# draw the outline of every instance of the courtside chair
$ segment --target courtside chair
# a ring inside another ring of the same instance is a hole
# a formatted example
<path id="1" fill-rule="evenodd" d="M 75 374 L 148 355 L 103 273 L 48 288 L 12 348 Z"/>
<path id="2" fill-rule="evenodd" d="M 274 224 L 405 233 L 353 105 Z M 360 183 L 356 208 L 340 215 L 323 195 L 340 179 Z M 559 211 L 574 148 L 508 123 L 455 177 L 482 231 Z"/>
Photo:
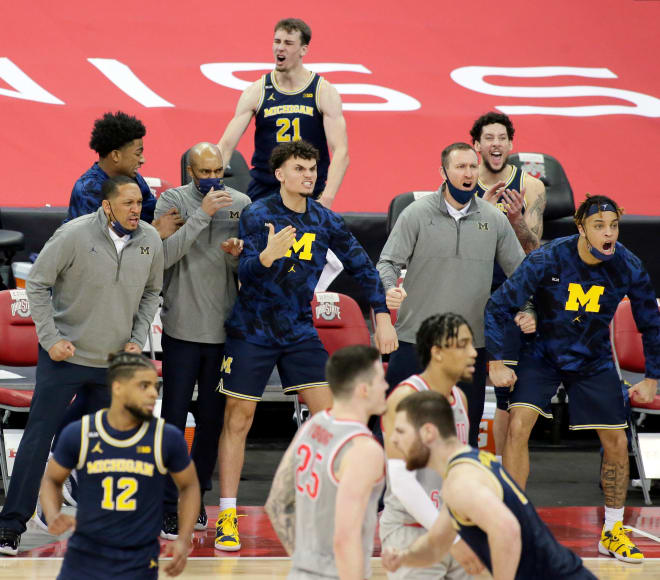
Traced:
<path id="1" fill-rule="evenodd" d="M 31 316 L 27 295 L 24 289 L 0 291 L 0 365 L 15 367 L 36 366 L 38 355 L 38 342 L 36 330 Z M 3 412 L 0 418 L 0 468 L 4 490 L 7 492 L 9 481 L 3 425 L 11 412 L 29 412 L 33 394 L 33 390 L 23 390 L 12 388 L 0 388 L 0 408 Z"/>
<path id="2" fill-rule="evenodd" d="M 311 303 L 313 322 L 322 343 L 329 355 L 343 347 L 358 344 L 371 345 L 371 337 L 358 303 L 348 295 L 331 292 L 316 292 L 314 298 Z M 306 417 L 308 411 L 305 405 L 301 404 L 300 395 L 294 397 L 294 407 L 295 419 L 299 428 Z"/>
<path id="3" fill-rule="evenodd" d="M 626 298 L 619 305 L 610 326 L 610 334 L 615 365 L 620 375 L 622 370 L 634 373 L 644 373 L 645 367 L 642 339 L 634 321 L 630 301 Z M 646 477 L 639 447 L 637 428 L 646 414 L 660 415 L 660 395 L 656 394 L 654 400 L 649 403 L 641 403 L 630 400 L 632 415 L 630 422 L 632 450 L 639 473 L 645 503 L 651 506 L 650 489 L 651 481 Z M 635 421 L 635 415 L 639 416 Z"/>

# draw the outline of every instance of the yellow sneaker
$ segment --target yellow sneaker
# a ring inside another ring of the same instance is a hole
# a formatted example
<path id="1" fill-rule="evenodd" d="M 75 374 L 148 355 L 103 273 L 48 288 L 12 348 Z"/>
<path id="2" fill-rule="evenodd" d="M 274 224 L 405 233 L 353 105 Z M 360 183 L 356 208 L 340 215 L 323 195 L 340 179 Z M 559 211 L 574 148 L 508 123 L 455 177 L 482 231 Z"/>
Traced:
<path id="1" fill-rule="evenodd" d="M 603 529 L 598 548 L 599 553 L 606 555 L 610 555 L 622 561 L 630 563 L 642 563 L 645 557 L 632 541 L 625 535 L 631 530 L 624 528 L 621 520 L 614 525 L 611 531 L 606 531 Z"/>
<path id="2" fill-rule="evenodd" d="M 238 530 L 236 508 L 227 508 L 219 513 L 216 525 L 216 535 L 214 544 L 216 549 L 224 551 L 238 551 L 241 547 Z"/>

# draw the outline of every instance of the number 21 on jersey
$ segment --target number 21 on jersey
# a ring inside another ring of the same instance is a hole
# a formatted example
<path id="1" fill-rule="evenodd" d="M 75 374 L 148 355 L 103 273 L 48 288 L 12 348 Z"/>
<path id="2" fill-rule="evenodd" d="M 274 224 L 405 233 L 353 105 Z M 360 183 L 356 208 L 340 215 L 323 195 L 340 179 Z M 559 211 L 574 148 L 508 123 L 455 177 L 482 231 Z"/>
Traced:
<path id="1" fill-rule="evenodd" d="M 301 139 L 300 130 L 300 118 L 296 117 L 291 120 L 285 117 L 281 117 L 276 120 L 276 125 L 278 128 L 276 136 L 276 141 L 280 143 L 284 142 L 297 141 Z M 293 130 L 293 136 L 291 136 L 290 131 L 291 127 Z"/>

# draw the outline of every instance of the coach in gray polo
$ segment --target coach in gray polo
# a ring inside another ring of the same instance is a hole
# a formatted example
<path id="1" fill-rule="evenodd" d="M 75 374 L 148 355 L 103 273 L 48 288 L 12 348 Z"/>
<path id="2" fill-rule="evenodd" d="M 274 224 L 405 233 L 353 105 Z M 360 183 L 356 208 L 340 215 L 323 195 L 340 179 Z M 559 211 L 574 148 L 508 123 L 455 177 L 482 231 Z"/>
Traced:
<path id="1" fill-rule="evenodd" d="M 162 418 L 183 430 L 196 382 L 198 386 L 198 405 L 197 422 L 192 452 L 203 493 L 211 487 L 211 479 L 216 462 L 218 441 L 222 426 L 225 397 L 215 391 L 219 382 L 225 338 L 224 322 L 236 299 L 237 289 L 234 274 L 237 267 L 241 244 L 237 238 L 240 213 L 250 202 L 249 197 L 223 185 L 224 166 L 220 151 L 215 144 L 203 142 L 192 147 L 189 153 L 187 170 L 192 180 L 186 185 L 168 190 L 158 199 L 155 212 L 156 218 L 175 208 L 185 221 L 179 230 L 163 241 L 165 254 L 164 299 L 162 312 L 163 332 L 163 389 Z M 177 493 L 174 483 L 167 479 L 161 537 L 173 539 L 178 536 Z M 202 501 L 196 529 L 206 529 L 207 519 Z"/>
<path id="2" fill-rule="evenodd" d="M 415 338 L 422 321 L 434 314 L 453 312 L 463 315 L 472 328 L 475 348 L 478 352 L 473 382 L 459 384 L 467 396 L 470 427 L 469 445 L 477 447 L 479 427 L 483 412 L 487 361 L 484 334 L 484 309 L 490 295 L 493 265 L 495 259 L 509 277 L 526 256 L 506 216 L 494 206 L 475 196 L 479 171 L 478 155 L 467 143 L 455 143 L 442 151 L 442 173 L 446 181 L 437 192 L 411 203 L 399 216 L 383 249 L 377 267 L 387 294 L 388 308 L 400 307 L 396 327 L 400 348 L 390 355 L 387 378 L 391 388 L 411 375 L 422 371 L 415 352 Z M 402 268 L 407 268 L 403 290 L 396 287 Z"/>
<path id="3" fill-rule="evenodd" d="M 39 350 L 35 389 L 28 421 L 17 454 L 8 493 L 0 518 L 0 553 L 16 555 L 21 535 L 35 510 L 40 483 L 54 434 L 65 420 L 71 421 L 109 405 L 110 394 L 106 381 L 107 356 L 121 349 L 133 352 L 141 352 L 158 306 L 163 276 L 163 252 L 161 239 L 155 228 L 140 219 L 142 193 L 133 179 L 117 175 L 102 184 L 103 204 L 96 212 L 79 217 L 61 226 L 46 243 L 30 272 L 26 286 L 29 302 L 39 341 Z"/>

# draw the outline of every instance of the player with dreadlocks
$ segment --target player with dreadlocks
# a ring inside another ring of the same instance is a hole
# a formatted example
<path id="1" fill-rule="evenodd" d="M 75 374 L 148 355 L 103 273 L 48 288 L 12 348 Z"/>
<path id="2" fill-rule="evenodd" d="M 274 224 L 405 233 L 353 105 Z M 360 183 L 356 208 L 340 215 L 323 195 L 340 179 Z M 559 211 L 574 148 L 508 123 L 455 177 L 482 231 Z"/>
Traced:
<path id="1" fill-rule="evenodd" d="M 434 391 L 443 395 L 451 405 L 458 438 L 463 444 L 467 444 L 469 431 L 466 396 L 456 384 L 460 381 L 471 381 L 475 370 L 476 351 L 470 326 L 461 315 L 450 313 L 431 316 L 423 321 L 416 335 L 416 346 L 423 372 L 411 376 L 394 388 L 387 400 L 387 409 L 382 423 L 387 459 L 387 486 L 379 530 L 383 547 L 406 548 L 430 528 L 438 515 L 441 504 L 440 491 L 442 483 L 442 477 L 431 469 L 407 470 L 403 453 L 392 444 L 397 404 L 414 392 Z M 388 578 L 448 578 L 458 580 L 480 572 L 483 566 L 466 544 L 458 538 L 449 555 L 430 569 L 401 568 L 395 572 L 388 573 Z"/>
<path id="2" fill-rule="evenodd" d="M 596 429 L 604 450 L 601 474 L 605 503 L 605 522 L 598 547 L 599 552 L 627 562 L 643 562 L 644 556 L 628 537 L 622 523 L 629 476 L 626 395 L 641 403 L 653 401 L 660 376 L 660 320 L 654 287 L 640 259 L 617 241 L 622 211 L 613 199 L 598 195 L 589 197 L 579 206 L 574 218 L 579 234 L 556 239 L 528 255 L 512 276 L 490 297 L 485 316 L 486 347 L 494 359 L 491 364 L 510 374 L 509 385 L 516 384 L 511 396 L 509 428 L 503 454 L 503 464 L 521 488 L 525 488 L 529 470 L 528 439 L 538 416 L 551 417 L 550 400 L 561 382 L 569 394 L 570 430 Z M 645 378 L 625 392 L 613 362 L 608 328 L 620 301 L 627 295 L 630 300 L 634 319 L 642 335 L 646 362 Z M 531 295 L 534 300 L 538 316 L 537 335 L 523 345 L 516 373 L 502 364 L 505 325 Z"/>

